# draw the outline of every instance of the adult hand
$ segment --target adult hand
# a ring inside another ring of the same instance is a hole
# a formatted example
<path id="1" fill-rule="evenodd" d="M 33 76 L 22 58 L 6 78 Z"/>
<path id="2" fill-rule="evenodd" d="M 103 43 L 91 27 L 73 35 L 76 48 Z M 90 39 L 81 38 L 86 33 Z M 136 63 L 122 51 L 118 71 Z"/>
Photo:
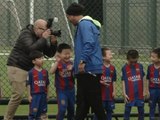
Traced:
<path id="1" fill-rule="evenodd" d="M 78 66 L 79 72 L 81 73 L 85 72 L 85 63 L 80 63 Z"/>
<path id="2" fill-rule="evenodd" d="M 52 35 L 51 34 L 51 39 L 50 39 L 52 44 L 58 43 L 57 42 L 56 36 Z"/>
<path id="3" fill-rule="evenodd" d="M 52 30 L 48 29 L 42 33 L 42 37 L 46 39 L 50 37 L 51 35 L 51 31 Z"/>

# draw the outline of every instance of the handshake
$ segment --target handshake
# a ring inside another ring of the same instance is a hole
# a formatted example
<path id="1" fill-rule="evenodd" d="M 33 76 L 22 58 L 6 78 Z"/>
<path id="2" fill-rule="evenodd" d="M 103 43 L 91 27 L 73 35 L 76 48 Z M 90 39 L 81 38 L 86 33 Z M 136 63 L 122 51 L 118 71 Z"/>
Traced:
<path id="1" fill-rule="evenodd" d="M 53 18 L 49 18 L 47 22 L 47 29 L 48 27 L 51 31 L 51 35 L 58 36 L 56 37 L 61 37 L 61 30 L 58 30 L 54 31 L 51 29 L 53 20 Z"/>

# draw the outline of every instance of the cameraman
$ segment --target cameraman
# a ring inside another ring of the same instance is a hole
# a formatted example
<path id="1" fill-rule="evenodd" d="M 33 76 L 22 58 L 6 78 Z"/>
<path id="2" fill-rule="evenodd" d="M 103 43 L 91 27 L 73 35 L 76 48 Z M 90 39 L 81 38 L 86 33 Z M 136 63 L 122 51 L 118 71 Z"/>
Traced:
<path id="1" fill-rule="evenodd" d="M 40 51 L 45 55 L 49 57 L 53 57 L 56 51 L 57 45 L 57 41 L 55 36 L 53 35 L 51 35 L 51 30 L 47 28 L 47 23 L 46 21 L 42 19 L 39 19 L 35 21 L 34 25 L 29 25 L 21 31 L 21 32 L 16 42 L 16 43 L 11 52 L 7 62 L 7 71 L 9 78 L 12 90 L 11 92 L 12 94 L 10 100 L 8 104 L 8 107 L 4 117 L 4 120 L 12 120 L 16 111 L 16 110 L 21 102 L 23 95 L 25 90 L 27 77 L 27 73 L 33 66 L 31 59 L 30 60 L 29 55 L 32 51 L 36 50 Z M 48 40 L 50 37 L 50 43 Z"/>

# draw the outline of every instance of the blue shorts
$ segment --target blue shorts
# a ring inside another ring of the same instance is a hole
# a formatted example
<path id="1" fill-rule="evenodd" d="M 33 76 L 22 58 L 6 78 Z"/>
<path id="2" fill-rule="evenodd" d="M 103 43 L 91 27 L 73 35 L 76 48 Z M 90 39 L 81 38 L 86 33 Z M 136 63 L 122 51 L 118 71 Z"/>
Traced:
<path id="1" fill-rule="evenodd" d="M 115 109 L 115 102 L 113 101 L 103 101 L 103 106 L 106 111 Z"/>
<path id="2" fill-rule="evenodd" d="M 39 117 L 43 114 L 47 113 L 47 95 L 43 93 L 44 94 L 36 94 L 32 95 L 32 100 L 30 104 L 30 107 L 29 112 L 30 110 L 29 116 L 29 120 L 35 119 L 39 119 Z"/>
<path id="3" fill-rule="evenodd" d="M 63 120 L 65 116 L 65 112 L 67 111 L 67 118 L 68 120 L 72 120 L 74 117 L 75 106 L 74 108 L 75 104 L 75 90 L 74 88 L 70 90 L 56 90 L 57 96 L 58 105 L 58 109 L 57 120 Z"/>
<path id="4" fill-rule="evenodd" d="M 130 107 L 135 106 L 141 107 L 142 106 L 143 108 L 144 104 L 144 100 L 136 99 L 138 100 L 134 100 L 125 104 L 127 106 L 132 106 Z"/>
<path id="5" fill-rule="evenodd" d="M 159 114 L 160 117 L 160 89 L 152 89 L 148 90 L 150 91 L 150 97 L 149 101 L 150 113 L 149 111 L 150 120 L 154 120 L 155 118 L 155 114 L 157 102 L 158 104 L 158 108 L 159 112 L 158 110 Z"/>
<path id="6" fill-rule="evenodd" d="M 160 103 L 160 89 L 151 89 L 149 90 L 150 94 L 150 98 L 149 103 L 152 104 Z"/>
<path id="7" fill-rule="evenodd" d="M 124 120 L 129 120 L 130 118 L 130 114 L 132 106 L 136 106 L 138 109 L 138 120 L 144 120 L 144 100 L 136 100 L 132 101 L 128 103 L 125 104 L 125 109 L 124 116 Z"/>

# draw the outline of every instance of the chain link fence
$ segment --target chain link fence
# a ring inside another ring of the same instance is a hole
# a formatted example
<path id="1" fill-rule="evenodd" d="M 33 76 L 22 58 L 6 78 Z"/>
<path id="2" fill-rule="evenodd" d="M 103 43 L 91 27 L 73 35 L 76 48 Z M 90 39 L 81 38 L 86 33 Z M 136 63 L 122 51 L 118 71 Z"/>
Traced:
<path id="1" fill-rule="evenodd" d="M 44 19 L 53 18 L 59 19 L 53 22 L 53 29 L 56 30 L 61 29 L 63 35 L 58 39 L 58 43 L 65 42 L 73 46 L 73 38 L 75 29 L 67 20 L 65 14 L 65 10 L 68 5 L 73 2 L 78 2 L 82 4 L 86 7 L 85 15 L 89 15 L 98 20 L 102 23 L 101 36 L 101 45 L 106 46 L 112 49 L 114 54 L 113 61 L 112 63 L 116 66 L 118 76 L 117 81 L 117 98 L 122 98 L 121 77 L 121 67 L 125 64 L 126 60 L 125 54 L 128 49 L 134 48 L 140 51 L 140 62 L 144 65 L 145 71 L 147 67 L 150 62 L 149 58 L 150 50 L 153 48 L 160 46 L 160 9 L 160 0 L 0 0 L 0 49 L 0 92 L 2 97 L 6 98 L 10 97 L 11 92 L 8 78 L 6 72 L 6 64 L 7 58 L 19 34 L 20 30 L 28 24 L 35 22 L 33 21 L 40 18 Z M 50 74 L 51 88 L 51 96 L 55 98 L 54 76 Z M 47 59 L 45 63 L 45 67 L 49 70 L 52 63 L 53 63 L 53 59 Z M 26 95 L 23 96 L 26 97 Z"/>

